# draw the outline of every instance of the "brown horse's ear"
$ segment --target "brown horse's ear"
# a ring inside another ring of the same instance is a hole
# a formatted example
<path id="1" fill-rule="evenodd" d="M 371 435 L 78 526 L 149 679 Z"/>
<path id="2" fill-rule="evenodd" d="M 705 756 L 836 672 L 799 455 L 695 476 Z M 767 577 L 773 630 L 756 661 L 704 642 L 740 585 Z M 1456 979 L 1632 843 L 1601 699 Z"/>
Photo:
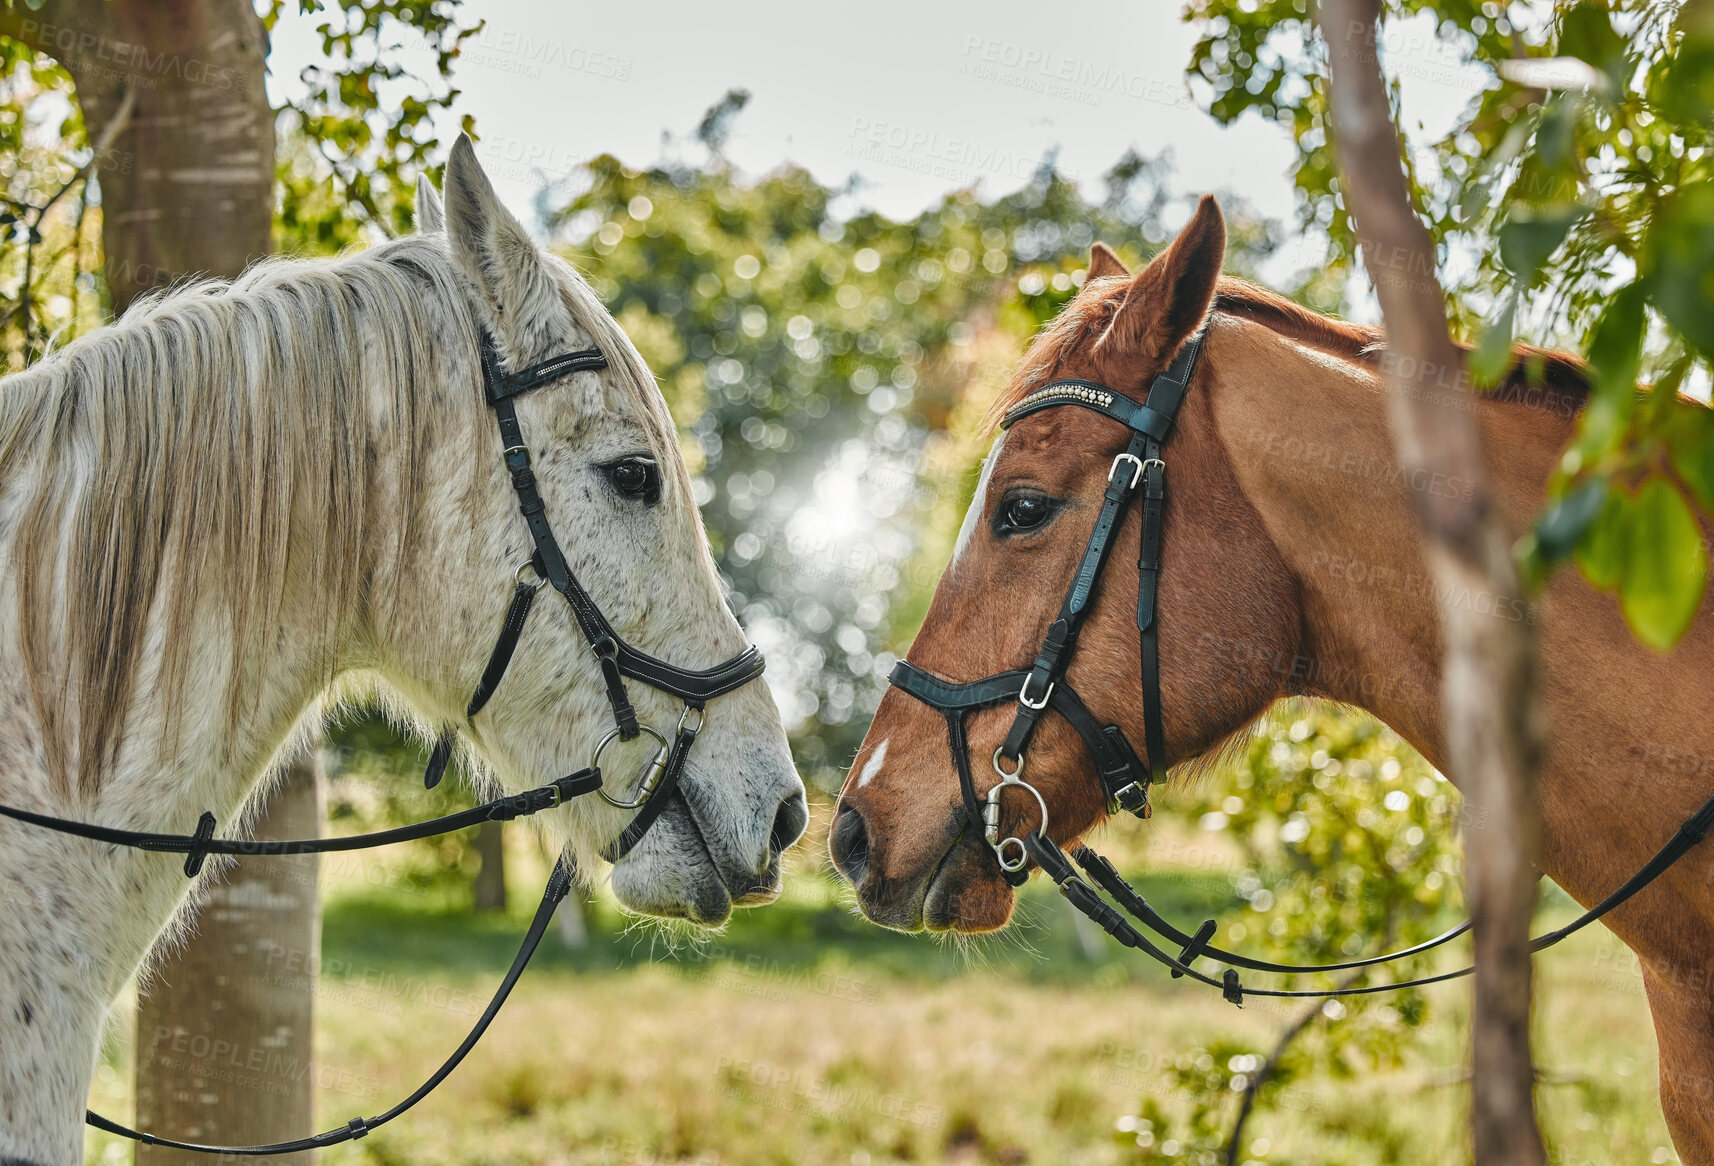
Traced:
<path id="1" fill-rule="evenodd" d="M 1124 276 L 1130 274 L 1123 263 L 1114 251 L 1104 243 L 1097 241 L 1092 245 L 1087 274 L 1088 279 L 1112 276 Z"/>
<path id="2" fill-rule="evenodd" d="M 1208 314 L 1223 261 L 1226 233 L 1223 216 L 1213 196 L 1202 196 L 1194 215 L 1175 240 L 1136 275 L 1101 345 L 1108 358 L 1155 368 L 1167 363 Z"/>

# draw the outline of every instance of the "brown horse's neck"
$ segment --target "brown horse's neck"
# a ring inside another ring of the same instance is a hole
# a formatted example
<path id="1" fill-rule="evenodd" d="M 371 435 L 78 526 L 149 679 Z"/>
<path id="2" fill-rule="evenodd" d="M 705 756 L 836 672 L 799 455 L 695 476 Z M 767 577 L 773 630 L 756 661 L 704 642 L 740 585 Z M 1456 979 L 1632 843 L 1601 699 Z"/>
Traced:
<path id="1" fill-rule="evenodd" d="M 1432 475 L 1410 479 L 1399 467 L 1386 417 L 1387 380 L 1374 366 L 1300 344 L 1256 322 L 1221 315 L 1212 326 L 1206 377 L 1215 427 L 1239 484 L 1300 587 L 1301 645 L 1297 680 L 1304 691 L 1366 708 L 1400 732 L 1436 766 L 1445 767 L 1440 696 L 1443 651 L 1437 601 L 1467 605 L 1496 620 L 1529 619 L 1539 631 L 1541 689 L 1547 734 L 1540 788 L 1546 870 L 1578 897 L 1601 896 L 1642 862 L 1714 788 L 1714 723 L 1706 715 L 1706 682 L 1714 667 L 1714 619 L 1706 609 L 1672 656 L 1661 657 L 1636 643 L 1611 597 L 1596 592 L 1572 569 L 1560 570 L 1544 594 L 1527 603 L 1479 595 L 1437 596 L 1411 507 L 1411 491 L 1464 490 L 1469 484 Z M 1542 506 L 1546 482 L 1575 425 L 1570 401 L 1550 394 L 1533 403 L 1477 402 L 1497 498 L 1514 532 L 1522 533 Z"/>

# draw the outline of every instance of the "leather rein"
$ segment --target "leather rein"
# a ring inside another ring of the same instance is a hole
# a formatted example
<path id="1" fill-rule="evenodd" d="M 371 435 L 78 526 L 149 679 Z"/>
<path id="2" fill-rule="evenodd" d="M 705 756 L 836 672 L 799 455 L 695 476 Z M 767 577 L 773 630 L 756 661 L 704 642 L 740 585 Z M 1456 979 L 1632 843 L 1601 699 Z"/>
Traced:
<path id="1" fill-rule="evenodd" d="M 965 683 L 945 681 L 901 659 L 890 674 L 890 684 L 941 713 L 947 722 L 949 746 L 959 778 L 965 829 L 979 829 L 1007 883 L 1015 887 L 1027 881 L 1031 862 L 1045 872 L 1072 906 L 1120 942 L 1167 966 L 1174 978 L 1187 977 L 1221 990 L 1224 999 L 1241 1006 L 1244 996 L 1318 998 L 1379 993 L 1440 982 L 1471 974 L 1473 967 L 1388 984 L 1312 990 L 1247 987 L 1240 982 L 1239 969 L 1278 975 L 1357 970 L 1417 956 L 1456 939 L 1471 928 L 1468 919 L 1431 940 L 1394 952 L 1350 961 L 1313 965 L 1275 963 L 1230 952 L 1209 943 L 1219 924 L 1211 918 L 1189 933 L 1159 915 L 1110 862 L 1085 845 L 1075 846 L 1070 857 L 1049 837 L 1047 799 L 1024 778 L 1026 753 L 1033 731 L 1046 711 L 1056 712 L 1075 730 L 1090 754 L 1110 815 L 1121 810 L 1149 818 L 1148 786 L 1164 779 L 1167 770 L 1160 687 L 1157 604 L 1167 467 L 1162 455 L 1198 363 L 1205 331 L 1185 341 L 1168 367 L 1153 380 L 1145 403 L 1138 403 L 1105 385 L 1077 378 L 1050 382 L 1006 411 L 1002 429 L 1035 412 L 1066 406 L 1085 408 L 1127 427 L 1131 440 L 1110 466 L 1103 503 L 1067 593 L 1032 665 Z M 1118 725 L 1100 723 L 1065 678 L 1116 536 L 1132 499 L 1140 497 L 1139 582 L 1137 611 L 1146 765 Z M 1532 940 L 1532 953 L 1551 946 L 1602 917 L 1648 885 L 1714 829 L 1714 802 L 1711 796 L 1652 859 L 1609 896 L 1568 925 Z M 979 797 L 974 783 L 965 721 L 970 712 L 1016 702 L 1010 731 L 991 759 L 998 781 Z M 1040 812 L 1036 830 L 1002 837 L 1002 798 L 1008 789 L 1028 793 Z M 1194 966 L 1204 958 L 1227 965 L 1216 977 Z M 1149 937 L 1179 948 L 1175 956 Z"/>
<path id="2" fill-rule="evenodd" d="M 184 875 L 197 876 L 208 855 L 273 856 L 352 851 L 445 834 L 489 821 L 508 821 L 554 808 L 593 792 L 615 807 L 637 811 L 629 824 L 601 855 L 615 864 L 634 849 L 677 793 L 688 755 L 702 727 L 707 702 L 760 678 L 766 664 L 755 645 L 713 668 L 693 671 L 663 661 L 625 643 L 572 572 L 549 524 L 516 412 L 516 397 L 575 372 L 604 370 L 609 363 L 597 348 L 568 352 L 507 374 L 492 335 L 480 330 L 480 358 L 485 402 L 494 412 L 502 444 L 502 455 L 534 545 L 533 555 L 515 571 L 515 589 L 499 635 L 464 715 L 467 724 L 488 702 L 506 674 L 538 592 L 549 584 L 565 598 L 577 625 L 599 663 L 615 726 L 598 743 L 590 766 L 532 790 L 495 799 L 463 811 L 398 828 L 340 838 L 253 840 L 215 837 L 216 817 L 205 811 L 192 835 L 164 834 L 113 828 L 0 805 L 0 816 L 97 842 L 151 852 L 185 854 Z M 549 876 L 540 903 L 513 960 L 491 1000 L 461 1044 L 417 1090 L 386 1112 L 293 1141 L 254 1146 L 218 1146 L 178 1141 L 135 1130 L 90 1111 L 85 1113 L 87 1125 L 145 1144 L 213 1155 L 272 1156 L 323 1148 L 358 1139 L 406 1112 L 430 1093 L 463 1061 L 492 1023 L 538 947 L 556 908 L 574 884 L 570 864 L 562 857 Z M 632 794 L 618 798 L 605 787 L 599 759 L 612 740 L 630 741 L 646 733 L 658 747 Z M 638 719 L 625 686 L 628 677 L 684 702 L 672 740 Z M 449 724 L 440 734 L 423 776 L 427 788 L 438 784 L 453 753 L 458 730 Z"/>

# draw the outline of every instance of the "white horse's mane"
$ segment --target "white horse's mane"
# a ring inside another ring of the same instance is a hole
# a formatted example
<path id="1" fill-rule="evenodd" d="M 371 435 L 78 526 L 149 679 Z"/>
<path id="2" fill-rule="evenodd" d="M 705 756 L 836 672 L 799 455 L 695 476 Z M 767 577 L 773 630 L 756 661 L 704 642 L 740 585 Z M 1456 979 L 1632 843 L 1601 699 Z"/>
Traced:
<path id="1" fill-rule="evenodd" d="M 206 280 L 173 289 L 135 306 L 126 317 L 6 379 L 0 398 L 0 539 L 13 547 L 22 663 L 40 719 L 49 771 L 69 788 L 92 795 L 121 740 L 153 616 L 164 618 L 167 633 L 156 688 L 170 708 L 186 684 L 188 626 L 198 610 L 230 611 L 233 675 L 266 668 L 285 584 L 291 514 L 315 514 L 326 522 L 312 562 L 289 566 L 321 582 L 329 631 L 349 624 L 365 598 L 358 565 L 368 542 L 384 533 L 366 529 L 372 461 L 379 441 L 394 449 L 403 490 L 419 483 L 435 427 L 482 409 L 474 383 L 469 403 L 437 401 L 446 354 L 460 347 L 474 361 L 477 319 L 442 235 L 416 236 L 334 259 L 262 261 L 234 281 Z M 562 263 L 571 318 L 612 363 L 611 382 L 634 394 L 658 455 L 674 439 L 671 419 L 645 365 L 586 283 Z M 411 538 L 413 508 L 405 497 L 387 534 L 403 552 Z M 387 369 L 391 395 L 365 380 Z M 475 466 L 461 505 L 474 508 Z"/>

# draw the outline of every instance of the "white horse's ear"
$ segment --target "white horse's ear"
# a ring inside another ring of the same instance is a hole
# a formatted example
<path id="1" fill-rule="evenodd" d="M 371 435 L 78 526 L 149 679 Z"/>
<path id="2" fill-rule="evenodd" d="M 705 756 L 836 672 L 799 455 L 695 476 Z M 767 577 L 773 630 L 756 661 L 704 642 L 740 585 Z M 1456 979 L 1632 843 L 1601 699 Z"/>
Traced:
<path id="1" fill-rule="evenodd" d="M 477 159 L 471 139 L 462 133 L 450 152 L 444 175 L 445 223 L 454 262 L 493 314 L 493 322 L 518 344 L 529 343 L 560 319 L 570 320 L 536 244 L 519 221 L 504 207 Z"/>
<path id="2" fill-rule="evenodd" d="M 424 235 L 442 233 L 445 229 L 445 219 L 440 197 L 425 173 L 418 177 L 415 194 L 415 221 L 418 234 Z"/>

